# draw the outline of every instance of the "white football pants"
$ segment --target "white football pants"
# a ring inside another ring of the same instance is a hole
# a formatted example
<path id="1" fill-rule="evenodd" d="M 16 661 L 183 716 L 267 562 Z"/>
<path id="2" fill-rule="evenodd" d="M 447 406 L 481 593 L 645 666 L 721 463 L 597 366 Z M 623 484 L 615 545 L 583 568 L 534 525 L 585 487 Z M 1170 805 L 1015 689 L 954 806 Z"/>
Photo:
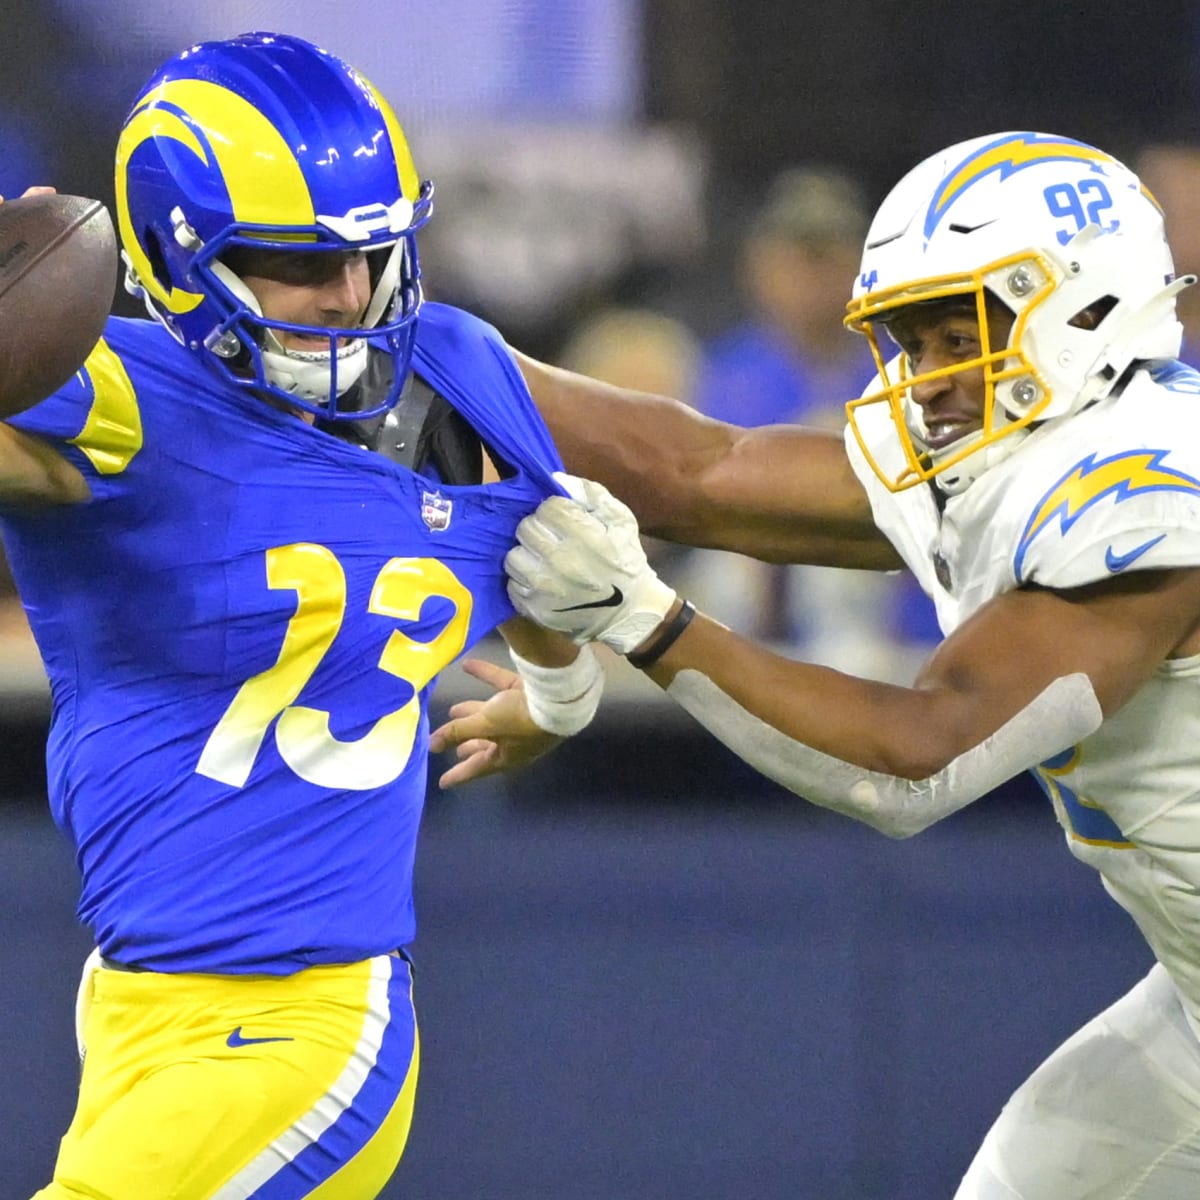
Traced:
<path id="1" fill-rule="evenodd" d="M 956 1193 L 955 1200 L 1195 1200 L 1200 1197 L 1200 1042 L 1188 1021 L 1175 988 L 1164 968 L 1157 964 L 1141 982 L 1057 1049 L 1013 1095 L 992 1127 Z"/>

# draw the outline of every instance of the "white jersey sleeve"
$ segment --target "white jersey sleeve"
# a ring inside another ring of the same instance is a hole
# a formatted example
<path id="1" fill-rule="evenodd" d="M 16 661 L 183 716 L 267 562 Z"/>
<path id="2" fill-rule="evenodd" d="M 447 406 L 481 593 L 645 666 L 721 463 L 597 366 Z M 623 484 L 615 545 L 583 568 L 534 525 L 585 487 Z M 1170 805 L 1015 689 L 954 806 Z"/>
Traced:
<path id="1" fill-rule="evenodd" d="M 1200 398 L 1162 386 L 1151 373 L 1142 372 L 1126 387 L 1119 406 L 1099 420 L 1077 420 L 1074 427 L 1082 436 L 1069 446 L 1067 469 L 1043 484 L 1026 509 L 1013 553 L 1012 570 L 1017 585 L 1032 584 L 1054 588 L 1074 588 L 1132 570 L 1179 568 L 1200 565 Z"/>

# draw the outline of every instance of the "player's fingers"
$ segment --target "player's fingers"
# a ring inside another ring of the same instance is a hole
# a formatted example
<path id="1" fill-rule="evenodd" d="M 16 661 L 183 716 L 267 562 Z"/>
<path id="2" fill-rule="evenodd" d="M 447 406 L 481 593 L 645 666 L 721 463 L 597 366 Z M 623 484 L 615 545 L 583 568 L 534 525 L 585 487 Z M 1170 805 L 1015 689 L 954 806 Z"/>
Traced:
<path id="1" fill-rule="evenodd" d="M 441 753 L 453 748 L 460 747 L 472 739 L 486 739 L 491 731 L 490 721 L 477 711 L 459 716 L 451 710 L 451 719 L 431 733 L 429 747 L 432 752 Z M 476 705 L 481 710 L 484 702 L 468 701 L 462 704 Z"/>
<path id="2" fill-rule="evenodd" d="M 517 527 L 517 541 L 540 557 L 555 559 L 560 544 L 604 530 L 604 524 L 593 511 L 580 502 L 560 496 L 552 496 L 542 502 L 534 513 L 524 518 Z M 610 504 L 617 503 L 612 497 L 605 493 Z"/>
<path id="3" fill-rule="evenodd" d="M 545 500 L 537 511 L 522 519 L 517 527 L 516 534 L 518 543 L 534 557 L 544 557 L 555 548 L 561 539 L 550 527 L 546 521 L 553 519 L 554 513 L 546 511 L 551 502 Z M 563 498 L 554 497 L 564 505 L 572 503 Z"/>
<path id="4" fill-rule="evenodd" d="M 39 185 L 26 188 L 22 195 L 24 197 L 47 195 L 51 195 L 56 193 L 56 188 L 52 186 L 47 186 Z"/>
<path id="5" fill-rule="evenodd" d="M 564 471 L 557 471 L 552 473 L 552 477 L 567 494 L 571 498 L 581 502 L 586 502 L 584 489 L 587 481 L 581 477 L 570 474 Z"/>
<path id="6" fill-rule="evenodd" d="M 429 748 L 432 753 L 442 753 L 457 746 L 464 740 L 466 735 L 458 736 L 463 721 L 451 719 L 441 725 L 430 734 Z"/>
<path id="7" fill-rule="evenodd" d="M 590 513 L 595 514 L 603 513 L 607 515 L 625 510 L 624 504 L 618 500 L 603 485 L 596 481 L 584 478 L 580 483 L 580 494 L 576 497 Z"/>
<path id="8" fill-rule="evenodd" d="M 489 757 L 495 757 L 500 752 L 497 744 L 485 738 L 472 738 L 460 743 L 456 750 L 456 757 L 461 761 L 465 761 L 477 755 L 482 754 Z"/>
<path id="9" fill-rule="evenodd" d="M 518 677 L 515 672 L 489 661 L 480 659 L 467 659 L 461 664 L 464 672 L 492 687 L 497 691 L 504 691 L 518 686 Z"/>
<path id="10" fill-rule="evenodd" d="M 438 786 L 440 790 L 448 790 L 466 781 L 466 772 L 464 766 L 459 764 L 442 773 L 438 779 Z"/>
<path id="11" fill-rule="evenodd" d="M 508 589 L 517 588 L 522 595 L 527 595 L 532 589 L 532 579 L 537 570 L 539 559 L 523 546 L 519 545 L 508 551 L 504 560 L 504 567 L 509 579 Z"/>
<path id="12" fill-rule="evenodd" d="M 495 773 L 498 748 L 489 743 L 485 749 L 476 752 L 441 774 L 438 781 L 439 789 L 446 790 L 484 776 Z"/>

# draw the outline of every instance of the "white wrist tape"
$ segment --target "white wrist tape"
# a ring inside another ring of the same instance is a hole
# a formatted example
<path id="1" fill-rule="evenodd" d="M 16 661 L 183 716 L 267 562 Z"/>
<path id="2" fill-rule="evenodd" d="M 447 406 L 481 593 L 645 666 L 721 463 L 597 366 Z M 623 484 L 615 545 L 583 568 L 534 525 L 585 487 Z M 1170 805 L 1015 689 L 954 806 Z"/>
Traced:
<path id="1" fill-rule="evenodd" d="M 679 671 L 667 691 L 675 700 L 731 750 L 764 775 L 811 802 L 857 819 L 892 837 L 907 838 L 974 801 L 1008 779 L 1079 742 L 1098 729 L 1104 717 L 1088 677 L 1081 673 L 1060 677 L 982 743 L 964 752 L 935 774 L 918 781 L 871 771 L 810 748 L 754 716 L 698 670 Z"/>
<path id="2" fill-rule="evenodd" d="M 564 737 L 578 733 L 590 723 L 599 705 L 605 681 L 604 671 L 590 646 L 583 645 L 573 663 L 563 667 L 541 666 L 523 658 L 510 647 L 509 652 L 513 665 L 523 682 L 527 707 L 531 718 L 538 727 L 547 732 Z"/>

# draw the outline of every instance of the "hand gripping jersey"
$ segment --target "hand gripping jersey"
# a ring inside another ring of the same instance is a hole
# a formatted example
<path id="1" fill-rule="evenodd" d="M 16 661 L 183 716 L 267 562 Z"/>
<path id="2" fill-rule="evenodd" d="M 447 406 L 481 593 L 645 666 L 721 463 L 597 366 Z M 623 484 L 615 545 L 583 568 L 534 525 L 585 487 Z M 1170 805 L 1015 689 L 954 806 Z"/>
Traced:
<path id="1" fill-rule="evenodd" d="M 1176 362 L 1137 372 L 1123 390 L 1079 414 L 1036 431 L 1010 457 L 982 474 L 964 493 L 947 498 L 942 515 L 928 486 L 893 494 L 882 486 L 850 435 L 847 452 L 871 499 L 875 519 L 935 601 L 942 630 L 948 634 L 989 599 L 1028 583 L 1063 590 L 1134 570 L 1200 566 L 1200 374 Z M 1033 773 L 1052 802 L 1073 854 L 1098 869 L 1108 891 L 1134 917 L 1156 955 L 1176 980 L 1195 1022 L 1200 1022 L 1200 662 L 1199 658 L 1166 661 L 1141 691 L 1089 738 L 1037 767 Z M 898 471 L 902 465 L 892 425 L 885 411 L 872 424 L 871 450 Z"/>
<path id="2" fill-rule="evenodd" d="M 549 474 L 562 466 L 516 367 L 495 330 L 462 312 L 431 303 L 422 312 L 413 366 L 462 415 L 513 476 L 488 486 L 446 487 L 264 403 L 248 402 L 151 322 L 115 319 L 75 380 L 13 423 L 50 441 L 85 473 L 94 494 L 89 504 L 3 514 L 5 546 L 50 677 L 53 707 L 47 762 L 53 814 L 73 842 L 83 880 L 80 913 L 107 958 L 160 971 L 289 973 L 314 963 L 359 961 L 401 946 L 413 938 L 412 865 L 426 782 L 427 698 L 438 672 L 510 615 L 502 563 L 520 519 L 557 488 Z"/>

